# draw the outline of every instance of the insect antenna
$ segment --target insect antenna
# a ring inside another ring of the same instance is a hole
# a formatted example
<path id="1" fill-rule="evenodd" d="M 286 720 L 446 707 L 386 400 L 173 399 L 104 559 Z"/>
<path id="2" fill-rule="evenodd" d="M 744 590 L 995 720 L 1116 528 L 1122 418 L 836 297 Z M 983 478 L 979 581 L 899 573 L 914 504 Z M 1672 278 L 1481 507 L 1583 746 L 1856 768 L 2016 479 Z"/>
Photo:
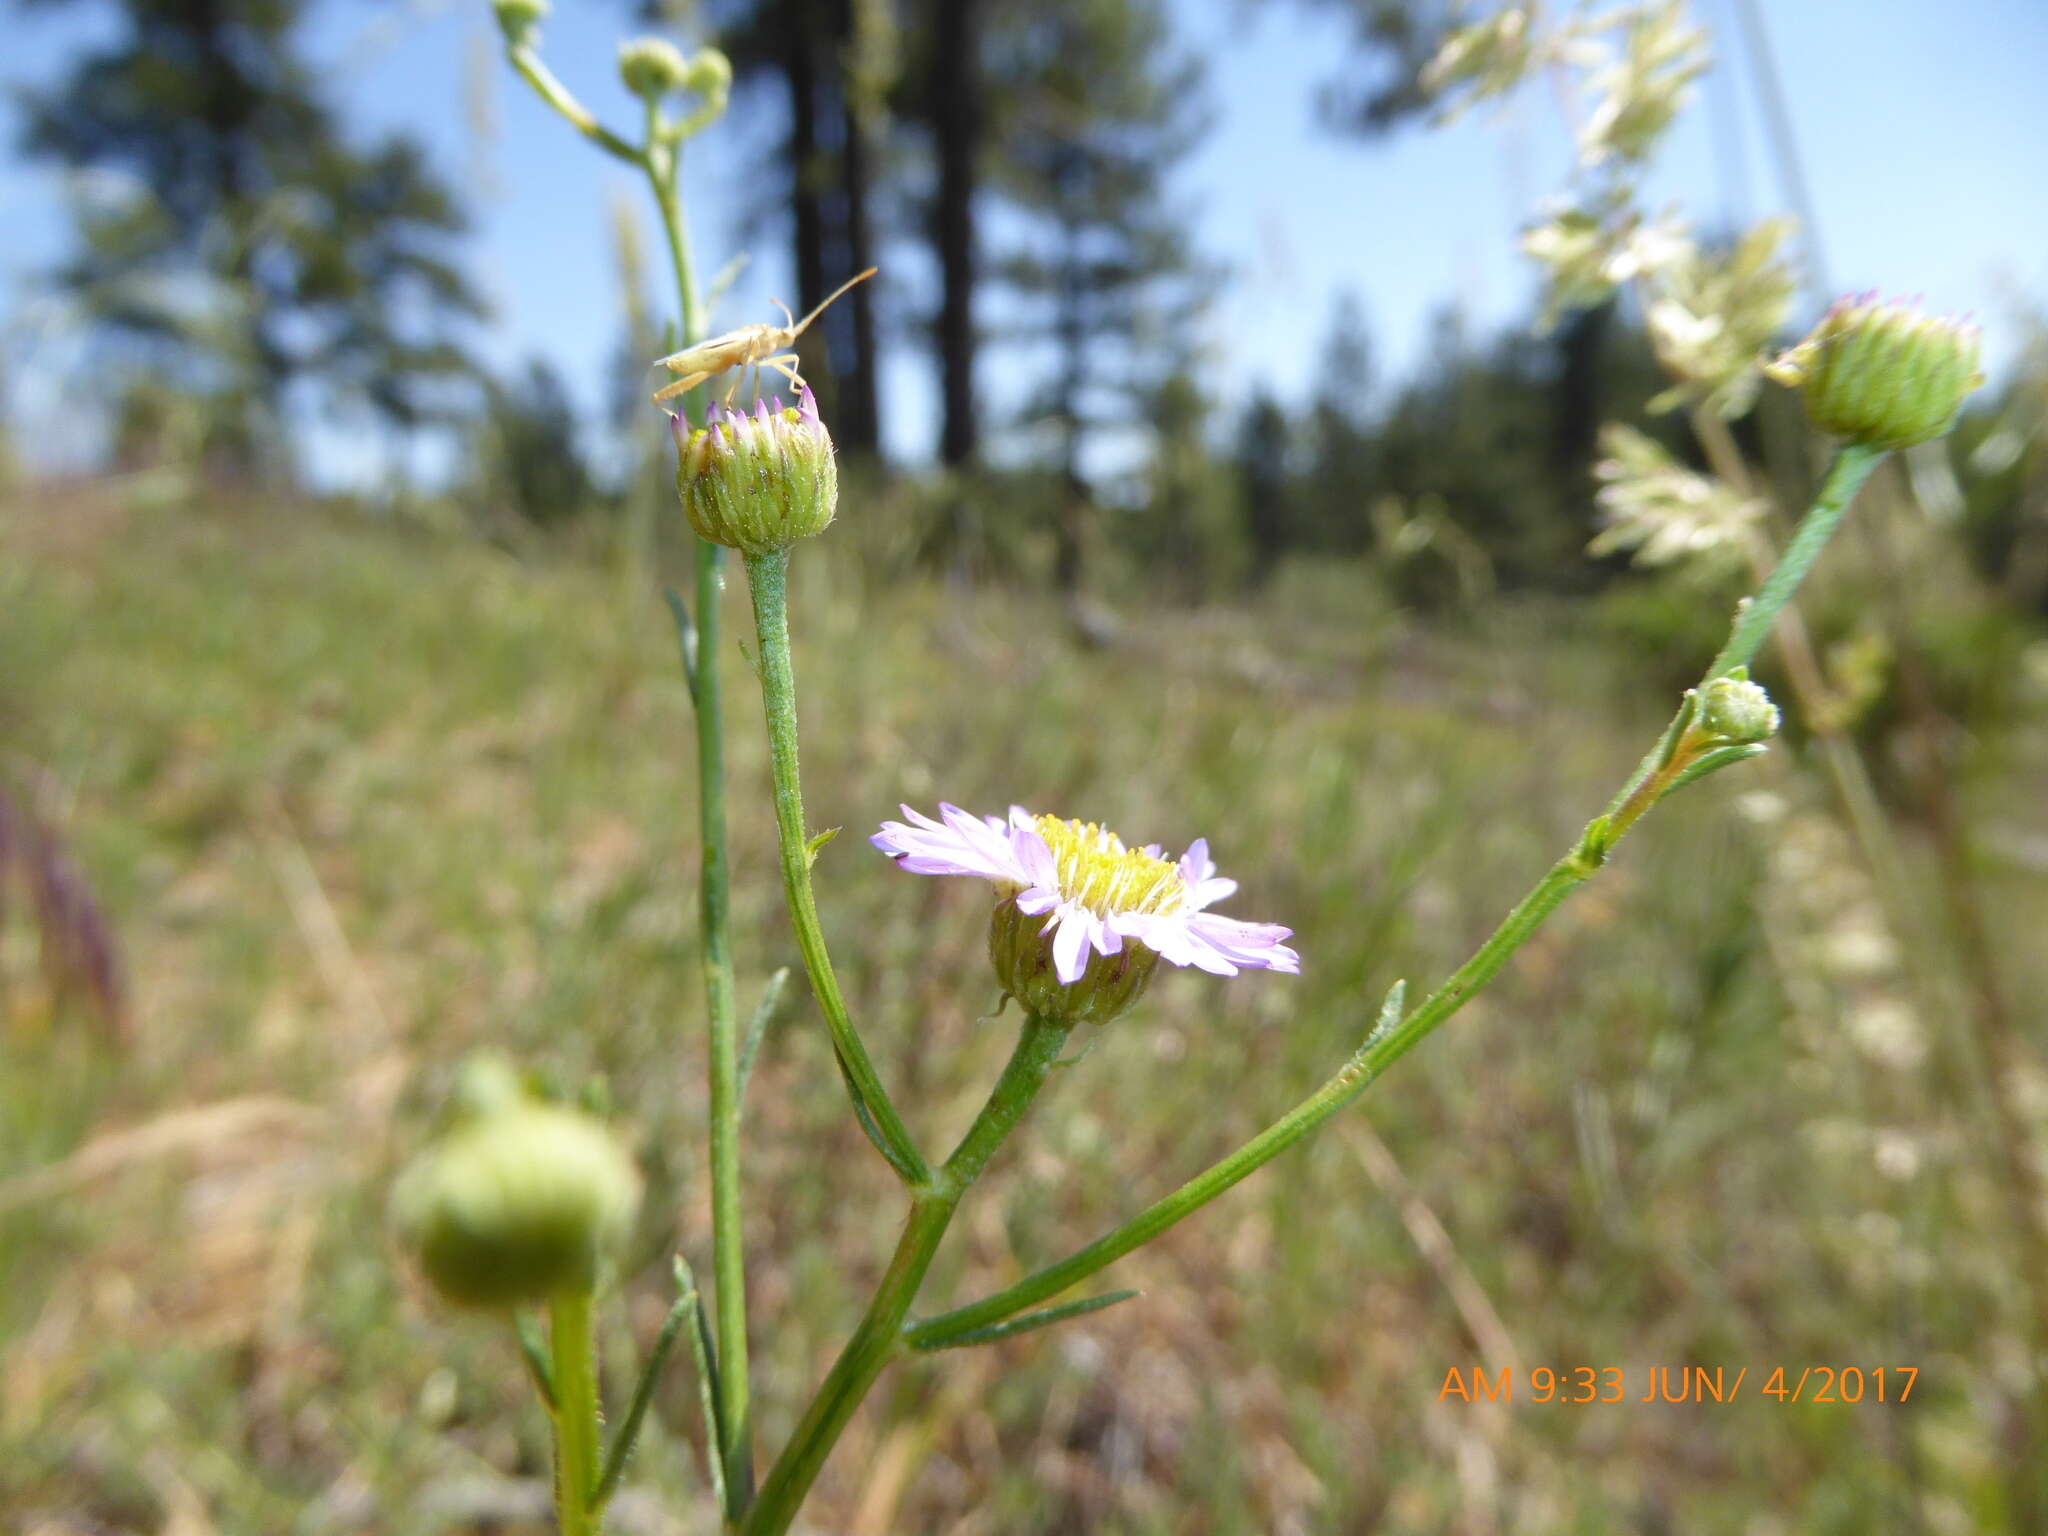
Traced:
<path id="1" fill-rule="evenodd" d="M 853 287 L 876 274 L 878 268 L 872 266 L 849 279 L 823 300 L 799 322 L 794 323 L 791 328 L 792 335 L 802 332 L 829 306 Z"/>

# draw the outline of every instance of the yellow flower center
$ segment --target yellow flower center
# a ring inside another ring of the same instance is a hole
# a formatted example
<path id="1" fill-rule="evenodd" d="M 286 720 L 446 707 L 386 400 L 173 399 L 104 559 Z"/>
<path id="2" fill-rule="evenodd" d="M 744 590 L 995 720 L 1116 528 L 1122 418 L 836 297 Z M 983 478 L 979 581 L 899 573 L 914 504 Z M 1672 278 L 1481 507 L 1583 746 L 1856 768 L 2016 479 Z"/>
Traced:
<path id="1" fill-rule="evenodd" d="M 1034 827 L 1046 843 L 1055 861 L 1061 893 L 1098 913 L 1125 912 L 1157 913 L 1174 910 L 1185 897 L 1186 886 L 1177 865 L 1153 854 L 1127 848 L 1117 836 L 1095 824 L 1042 815 L 1035 818 Z"/>

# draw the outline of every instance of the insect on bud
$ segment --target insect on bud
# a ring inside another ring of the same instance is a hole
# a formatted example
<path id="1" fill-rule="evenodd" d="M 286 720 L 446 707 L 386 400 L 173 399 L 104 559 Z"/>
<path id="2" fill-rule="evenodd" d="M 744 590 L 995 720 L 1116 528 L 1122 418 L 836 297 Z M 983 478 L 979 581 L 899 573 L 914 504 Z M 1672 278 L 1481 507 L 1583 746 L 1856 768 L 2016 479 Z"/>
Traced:
<path id="1" fill-rule="evenodd" d="M 1816 428 L 1858 445 L 1897 450 L 1937 438 L 1949 431 L 1966 397 L 1985 380 L 1980 368 L 1981 335 L 1976 326 L 1928 315 L 1910 304 L 1879 302 L 1874 293 L 1838 300 L 1806 339 L 1764 368 L 1766 375 L 1801 392 L 1808 417 Z"/>
<path id="2" fill-rule="evenodd" d="M 838 489 L 835 453 L 809 388 L 804 388 L 793 407 L 758 400 L 752 415 L 715 403 L 708 408 L 706 426 L 692 431 L 679 415 L 670 419 L 679 450 L 678 492 L 691 527 L 705 540 L 752 555 L 772 553 L 825 530 L 835 515 Z"/>
<path id="3" fill-rule="evenodd" d="M 509 1103 L 495 1096 L 503 1085 L 494 1075 L 480 1109 L 417 1159 L 398 1180 L 391 1204 L 396 1225 L 438 1292 L 453 1305 L 482 1308 L 512 1307 L 593 1288 L 601 1256 L 624 1236 L 638 1202 L 640 1178 L 628 1157 L 599 1122 L 583 1113 L 520 1099 Z"/>
<path id="4" fill-rule="evenodd" d="M 539 24 L 549 12 L 548 0 L 493 0 L 493 11 L 508 48 L 524 48 L 534 41 Z"/>
<path id="5" fill-rule="evenodd" d="M 1699 696 L 1697 722 L 1699 729 L 1707 735 L 1732 744 L 1762 743 L 1775 735 L 1780 723 L 1779 712 L 1763 688 L 1745 677 L 1729 675 L 1715 678 L 1702 689 Z"/>
<path id="6" fill-rule="evenodd" d="M 1142 997 L 1158 964 L 1159 954 L 1145 945 L 1127 941 L 1115 955 L 1091 954 L 1085 972 L 1074 983 L 1062 983 L 1057 976 L 1053 944 L 1047 930 L 1051 915 L 1031 915 L 1021 911 L 1014 896 L 1000 901 L 990 918 L 989 955 L 1001 987 L 1033 1015 L 1065 1025 L 1105 1024 L 1129 1010 Z"/>
<path id="7" fill-rule="evenodd" d="M 658 99 L 682 90 L 690 81 L 691 67 L 677 48 L 666 40 L 655 37 L 643 37 L 620 44 L 619 67 L 621 79 L 630 92 L 644 99 Z"/>

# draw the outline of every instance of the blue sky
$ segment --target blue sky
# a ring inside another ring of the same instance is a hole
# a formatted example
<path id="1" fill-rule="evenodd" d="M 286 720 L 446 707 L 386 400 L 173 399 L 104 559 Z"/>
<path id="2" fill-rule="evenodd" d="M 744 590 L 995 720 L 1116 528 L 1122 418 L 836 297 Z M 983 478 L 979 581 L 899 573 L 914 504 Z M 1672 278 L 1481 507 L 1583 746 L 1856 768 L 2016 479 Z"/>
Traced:
<path id="1" fill-rule="evenodd" d="M 1290 1 L 1169 0 L 1180 38 L 1211 58 L 1215 131 L 1180 176 L 1193 242 L 1231 271 L 1208 326 L 1218 394 L 1233 403 L 1262 383 L 1295 400 L 1314 389 L 1314 363 L 1337 296 L 1353 291 L 1366 308 L 1384 377 L 1422 366 L 1433 314 L 1453 302 L 1481 329 L 1526 318 L 1533 282 L 1512 238 L 1568 173 L 1569 149 L 1549 93 L 1534 89 L 1507 108 L 1368 145 L 1330 135 L 1315 119 L 1315 91 L 1346 58 L 1342 23 Z M 2015 306 L 2048 299 L 2048 0 L 1762 0 L 1815 195 L 1832 283 L 1924 296 L 1937 308 L 1977 312 L 1994 366 L 2010 358 L 2021 334 Z M 422 134 L 446 174 L 469 185 L 478 224 L 469 259 L 496 312 L 481 340 L 487 357 L 508 367 L 533 352 L 555 359 L 584 403 L 595 409 L 621 326 L 610 210 L 622 200 L 645 220 L 645 199 L 626 169 L 592 152 L 503 68 L 484 0 L 426 0 L 387 9 L 327 1 L 308 40 L 354 122 Z M 1725 64 L 1677 128 L 1650 191 L 1706 228 L 1783 208 L 1733 24 L 1738 0 L 1693 0 Z M 702 267 L 712 272 L 751 238 L 754 259 L 717 317 L 725 325 L 770 317 L 769 298 L 793 296 L 780 227 L 744 228 L 776 124 L 751 113 L 696 140 L 685 175 Z M 19 317 L 27 280 L 64 250 L 64 192 L 54 172 L 0 157 L 0 264 L 9 312 Z M 613 122 L 631 121 L 613 62 L 624 4 L 560 0 L 544 48 L 557 73 Z M 10 16 L 9 84 L 47 83 L 100 28 L 87 7 Z M 884 360 L 886 434 L 893 453 L 911 463 L 927 456 L 937 428 L 929 360 L 902 346 Z M 44 340 L 14 352 L 13 388 L 35 437 L 63 457 L 63 403 L 52 386 L 67 348 Z M 934 285 L 920 253 L 910 247 L 887 258 L 883 303 L 904 316 L 929 307 Z M 343 438 L 322 445 L 327 470 L 345 477 L 360 460 Z M 997 410 L 1017 396 L 991 367 L 988 391 Z"/>

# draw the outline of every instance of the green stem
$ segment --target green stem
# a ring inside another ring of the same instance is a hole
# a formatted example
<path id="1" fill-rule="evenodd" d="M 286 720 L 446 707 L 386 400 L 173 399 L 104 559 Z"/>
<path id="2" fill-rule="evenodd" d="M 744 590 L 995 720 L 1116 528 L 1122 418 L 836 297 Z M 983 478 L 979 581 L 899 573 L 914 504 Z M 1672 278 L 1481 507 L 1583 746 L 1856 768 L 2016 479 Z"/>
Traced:
<path id="1" fill-rule="evenodd" d="M 961 1198 L 1031 1105 L 1064 1047 L 1069 1028 L 1034 1016 L 1026 1020 L 1016 1048 L 985 1105 L 956 1150 L 926 1186 L 916 1191 L 907 1227 L 869 1306 L 767 1477 L 742 1529 L 744 1536 L 779 1536 L 788 1530 L 819 1471 L 857 1408 L 888 1363 L 908 1348 L 903 1324 Z"/>
<path id="2" fill-rule="evenodd" d="M 972 1330 L 988 1327 L 1053 1298 L 1163 1233 L 1279 1155 L 1365 1092 L 1383 1072 L 1455 1013 L 1486 984 L 1574 889 L 1598 871 L 1611 848 L 1652 804 L 1683 762 L 1671 756 L 1690 718 L 1689 700 L 1649 754 L 1571 851 L 1557 861 L 1473 955 L 1424 1001 L 1385 1033 L 1376 1032 L 1328 1082 L 1254 1138 L 1126 1223 L 1073 1255 L 989 1296 L 918 1324 L 906 1336 L 917 1347 L 935 1347 Z M 1739 609 L 1729 640 L 1705 675 L 1709 680 L 1749 661 L 1816 558 L 1855 494 L 1884 455 L 1874 450 L 1846 446 L 1839 453 L 1812 508 L 1757 596 Z"/>
<path id="3" fill-rule="evenodd" d="M 918 1348 L 934 1347 L 958 1334 L 997 1323 L 1055 1296 L 1149 1242 L 1288 1149 L 1367 1090 L 1380 1074 L 1453 1014 L 1484 985 L 1565 897 L 1598 868 L 1575 851 L 1557 863 L 1465 964 L 1401 1022 L 1363 1047 L 1324 1085 L 1257 1136 L 1119 1228 L 1067 1258 L 981 1300 L 927 1320 L 908 1331 L 908 1341 Z"/>
<path id="4" fill-rule="evenodd" d="M 1739 606 L 1728 638 L 1703 675 L 1703 684 L 1751 663 L 1777 617 L 1796 592 L 1858 492 L 1887 455 L 1887 450 L 1846 443 L 1837 450 L 1815 499 L 1757 593 Z M 1621 831 L 1649 805 L 1642 795 L 1647 781 L 1667 763 L 1669 750 L 1689 716 L 1689 699 L 1667 730 L 1611 800 L 1606 815 Z"/>
<path id="5" fill-rule="evenodd" d="M 687 219 L 679 191 L 680 147 L 672 143 L 651 141 L 639 158 L 649 179 L 667 239 L 679 302 L 680 345 L 687 348 L 703 339 L 706 323 L 691 256 Z"/>
<path id="6" fill-rule="evenodd" d="M 1740 608 L 1728 639 L 1704 675 L 1709 681 L 1749 664 L 1767 636 L 1777 616 L 1804 579 L 1856 495 L 1887 454 L 1887 450 L 1848 443 L 1838 449 L 1814 501 L 1757 594 Z"/>
<path id="7" fill-rule="evenodd" d="M 696 727 L 700 847 L 700 911 L 710 1055 L 709 1113 L 719 1410 L 713 1427 L 729 1523 L 744 1509 L 752 1488 L 747 1322 L 739 1150 L 739 1090 L 736 993 L 730 941 L 730 881 L 725 803 L 722 692 L 718 670 L 722 550 L 698 538 L 694 547 L 694 631 L 683 625 L 684 659 Z M 580 133 L 611 155 L 640 167 L 648 180 L 669 250 L 679 309 L 679 343 L 687 348 L 703 338 L 705 323 L 679 185 L 681 133 L 667 128 L 654 98 L 644 102 L 643 144 L 635 146 L 603 126 L 568 90 L 529 46 L 509 48 L 509 62 L 543 100 Z M 623 1467 L 623 1458 L 607 1472 L 606 1496 Z"/>
<path id="8" fill-rule="evenodd" d="M 718 668 L 720 550 L 699 540 L 696 551 L 696 620 L 699 642 L 695 700 L 702 856 L 700 885 L 706 993 L 710 1031 L 710 1143 L 716 1323 L 726 1484 L 736 1512 L 743 1509 L 752 1487 L 747 1321 L 740 1173 L 737 1008 L 730 934 L 730 889 L 725 798 L 722 690 Z"/>
<path id="9" fill-rule="evenodd" d="M 640 150 L 602 125 L 574 97 L 530 47 L 516 47 L 508 50 L 508 59 L 516 70 L 546 103 L 589 140 L 617 158 L 637 163 L 644 159 Z"/>
<path id="10" fill-rule="evenodd" d="M 816 909 L 800 783 L 796 705 L 787 616 L 787 550 L 746 557 L 758 644 L 758 667 L 769 734 L 782 882 L 802 957 L 829 1030 L 839 1064 L 863 1129 L 906 1184 L 918 1189 L 927 1184 L 932 1174 L 876 1073 L 851 1020 L 837 982 Z"/>
<path id="11" fill-rule="evenodd" d="M 550 1301 L 550 1338 L 555 1404 L 554 1422 L 556 1453 L 555 1494 L 560 1536 L 596 1536 L 602 1526 L 593 1501 L 599 1475 L 599 1433 L 600 1415 L 590 1292 L 582 1291 L 559 1295 Z"/>
<path id="12" fill-rule="evenodd" d="M 739 1139 L 740 1103 L 736 988 L 730 938 L 730 879 L 725 794 L 722 683 L 719 673 L 723 550 L 701 539 L 693 540 L 695 657 L 689 678 L 696 733 L 701 858 L 700 911 L 709 1038 L 709 1129 L 712 1199 L 714 1303 L 721 1437 L 715 1451 L 723 1466 L 729 1519 L 743 1513 L 753 1488 L 747 1317 Z M 649 140 L 639 157 L 659 210 L 677 290 L 681 345 L 701 340 L 704 321 L 677 178 L 681 159 L 676 146 L 661 142 L 650 115 Z"/>

